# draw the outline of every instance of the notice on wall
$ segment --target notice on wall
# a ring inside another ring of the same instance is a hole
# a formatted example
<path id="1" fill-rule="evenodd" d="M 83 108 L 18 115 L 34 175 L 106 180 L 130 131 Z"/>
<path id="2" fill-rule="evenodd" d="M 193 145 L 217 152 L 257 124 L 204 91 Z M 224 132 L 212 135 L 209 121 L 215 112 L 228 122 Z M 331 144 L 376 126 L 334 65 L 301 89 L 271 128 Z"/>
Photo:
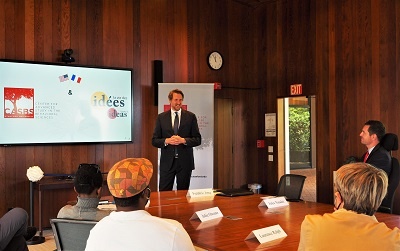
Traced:
<path id="1" fill-rule="evenodd" d="M 265 115 L 265 137 L 276 137 L 276 113 L 268 113 L 266 114 Z"/>

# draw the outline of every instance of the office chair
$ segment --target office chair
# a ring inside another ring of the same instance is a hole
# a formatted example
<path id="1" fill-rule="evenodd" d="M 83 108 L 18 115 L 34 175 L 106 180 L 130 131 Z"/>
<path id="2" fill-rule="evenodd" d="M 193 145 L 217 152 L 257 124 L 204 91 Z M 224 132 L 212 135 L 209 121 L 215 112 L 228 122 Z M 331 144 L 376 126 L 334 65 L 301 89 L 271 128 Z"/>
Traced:
<path id="1" fill-rule="evenodd" d="M 388 178 L 389 180 L 387 195 L 383 200 L 380 207 L 378 209 L 379 212 L 390 213 L 390 215 L 393 211 L 394 195 L 400 181 L 400 167 L 398 159 L 392 156 L 391 171 Z M 392 150 L 398 150 L 398 138 L 396 134 L 390 133 L 386 133 L 380 142 L 381 145 L 392 154 Z"/>
<path id="2" fill-rule="evenodd" d="M 70 250 L 85 250 L 87 240 L 89 236 L 90 230 L 94 227 L 97 222 L 95 221 L 91 221 L 71 219 L 63 219 L 58 218 L 54 219 L 50 219 L 50 223 L 52 228 L 55 241 L 57 249 L 57 251 Z"/>
<path id="3" fill-rule="evenodd" d="M 278 185 L 276 194 L 278 195 L 276 196 L 285 196 L 288 202 L 289 201 L 301 201 L 301 196 L 303 188 L 303 187 L 306 177 L 302 175 L 290 174 L 284 174 L 280 179 Z"/>

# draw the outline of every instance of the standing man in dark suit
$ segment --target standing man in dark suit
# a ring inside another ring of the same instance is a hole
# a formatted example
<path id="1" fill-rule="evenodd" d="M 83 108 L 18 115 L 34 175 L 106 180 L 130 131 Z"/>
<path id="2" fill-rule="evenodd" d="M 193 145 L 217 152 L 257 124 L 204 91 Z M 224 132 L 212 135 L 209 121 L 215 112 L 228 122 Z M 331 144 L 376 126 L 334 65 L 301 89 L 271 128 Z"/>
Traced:
<path id="1" fill-rule="evenodd" d="M 189 189 L 192 170 L 195 169 L 194 162 L 193 147 L 201 145 L 201 136 L 198 125 L 196 115 L 193 113 L 182 109 L 182 104 L 184 97 L 183 92 L 177 88 L 169 92 L 168 98 L 170 103 L 171 109 L 158 115 L 152 139 L 152 145 L 161 149 L 160 172 L 159 191 L 165 191 L 172 190 L 175 177 L 176 176 L 178 190 L 185 190 Z"/>
<path id="2" fill-rule="evenodd" d="M 366 163 L 372 164 L 372 165 L 383 170 L 387 173 L 388 177 L 391 171 L 391 158 L 390 154 L 384 147 L 379 144 L 380 141 L 386 133 L 385 128 L 382 122 L 374 120 L 370 120 L 365 123 L 363 128 L 360 134 L 361 139 L 361 143 L 367 147 L 367 152 L 363 155 L 361 160 Z"/>

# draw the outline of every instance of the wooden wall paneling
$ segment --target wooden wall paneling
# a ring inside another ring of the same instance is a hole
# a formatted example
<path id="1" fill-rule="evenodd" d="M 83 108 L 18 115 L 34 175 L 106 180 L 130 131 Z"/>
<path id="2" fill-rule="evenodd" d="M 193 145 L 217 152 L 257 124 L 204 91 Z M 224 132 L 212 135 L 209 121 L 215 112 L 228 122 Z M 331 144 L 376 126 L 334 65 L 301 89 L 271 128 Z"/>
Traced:
<path id="1" fill-rule="evenodd" d="M 215 50 L 220 51 L 222 50 L 221 45 L 219 40 L 218 42 L 218 36 L 215 32 L 218 25 L 218 21 L 217 21 L 219 13 L 217 13 L 216 7 L 216 2 L 211 0 L 206 0 L 203 2 L 198 1 L 197 9 L 198 13 L 195 20 L 200 25 L 197 25 L 198 30 L 195 34 L 194 39 L 197 41 L 196 46 L 194 49 L 195 62 L 197 71 L 194 77 L 194 82 L 198 82 L 205 77 L 208 73 L 212 74 L 206 62 L 208 53 Z M 212 5 L 212 8 L 207 7 Z"/>
<path id="2" fill-rule="evenodd" d="M 24 7 L 24 3 L 25 2 L 21 1 L 16 2 L 16 3 L 14 11 L 15 11 L 15 20 L 14 29 L 17 31 L 24 30 L 25 23 L 24 14 L 25 16 Z M 23 59 L 24 59 L 24 51 L 25 47 L 24 38 L 25 37 L 24 33 L 20 32 L 15 32 L 15 52 L 16 58 Z"/>
<path id="3" fill-rule="evenodd" d="M 25 21 L 24 22 L 24 40 L 23 38 L 24 44 L 24 59 L 27 60 L 33 61 L 34 59 L 34 37 L 35 39 L 34 32 L 34 0 L 26 0 L 25 3 L 23 10 L 25 10 L 24 15 L 24 17 L 20 19 Z M 0 27 L 2 26 L 0 23 Z"/>
<path id="4" fill-rule="evenodd" d="M 315 9 L 317 14 L 315 17 L 316 29 L 316 44 L 315 65 L 316 99 L 316 107 L 317 115 L 316 113 L 317 129 L 317 145 L 321 144 L 326 136 L 326 131 L 321 129 L 329 127 L 328 121 L 325 117 L 324 111 L 322 106 L 326 106 L 326 98 L 323 94 L 330 86 L 335 84 L 335 81 L 330 82 L 330 77 L 331 69 L 335 67 L 335 61 L 334 52 L 335 50 L 331 42 L 334 35 L 332 24 L 332 17 L 334 16 L 331 11 L 328 11 L 328 1 L 316 1 Z M 330 147 L 328 143 L 324 150 L 320 147 L 317 147 L 316 166 L 316 175 L 317 185 L 316 183 L 317 198 L 324 198 L 325 202 L 329 202 L 331 197 L 331 190 L 325 191 L 322 183 L 320 180 L 325 179 L 325 180 L 330 188 L 331 179 L 320 178 L 324 172 L 330 172 L 330 168 L 327 168 L 324 164 L 326 161 L 325 149 Z"/>
<path id="5" fill-rule="evenodd" d="M 335 107 L 337 106 L 336 97 L 336 81 L 335 77 L 336 65 L 336 48 L 333 39 L 336 39 L 335 18 L 336 10 L 332 6 L 330 1 L 322 2 L 318 1 L 315 8 L 323 13 L 327 13 L 327 16 L 321 15 L 316 16 L 316 21 L 323 26 L 317 26 L 318 41 L 320 39 L 324 42 L 320 45 L 322 50 L 317 55 L 321 60 L 321 65 L 317 65 L 317 74 L 319 74 L 316 99 L 316 108 L 317 146 L 317 171 L 316 175 L 317 179 L 317 201 L 328 203 L 332 203 L 333 185 L 332 173 L 335 169 L 331 163 L 335 163 L 337 127 L 336 126 L 337 120 Z M 328 26 L 328 33 L 325 32 Z"/>
<path id="6" fill-rule="evenodd" d="M 96 148 L 94 144 L 89 144 L 91 145 L 87 145 L 85 151 L 86 149 L 86 161 L 89 163 L 96 163 Z M 103 170 L 102 166 L 101 168 L 100 166 L 101 170 Z"/>
<path id="7" fill-rule="evenodd" d="M 49 61 L 52 62 L 61 62 L 61 54 L 62 54 L 64 50 L 60 48 L 67 48 L 61 45 L 64 43 L 65 45 L 64 39 L 64 37 L 67 42 L 71 40 L 67 37 L 70 33 L 68 29 L 67 35 L 63 34 L 63 25 L 63 20 L 62 20 L 66 13 L 70 14 L 67 12 L 69 11 L 63 12 L 62 1 L 57 1 L 53 3 L 52 8 L 53 9 L 52 14 L 53 14 L 52 19 L 52 32 L 51 32 L 53 40 L 52 43 L 51 51 L 53 56 L 52 60 Z M 69 44 L 68 48 L 70 48 Z"/>
<path id="8" fill-rule="evenodd" d="M 51 154 L 52 158 L 52 164 L 53 168 L 56 167 L 58 167 L 56 172 L 68 172 L 66 166 L 63 165 L 63 146 L 61 145 L 55 145 L 48 149 L 48 154 Z M 71 166 L 71 172 L 69 173 L 72 173 L 77 170 L 77 166 Z M 67 171 L 64 171 L 64 167 L 65 169 Z"/>
<path id="9" fill-rule="evenodd" d="M 103 43 L 102 53 L 103 53 L 104 64 L 107 66 L 113 66 L 120 67 L 126 65 L 126 51 L 123 49 L 126 48 L 126 38 L 127 34 L 126 29 L 126 14 L 125 16 L 126 6 L 125 1 L 118 1 L 114 0 L 112 1 L 103 1 L 102 25 L 103 31 L 103 35 L 102 39 Z"/>
<path id="10" fill-rule="evenodd" d="M 54 164 L 53 163 L 52 146 L 46 146 L 42 145 L 44 146 L 35 146 L 34 149 L 35 158 L 35 162 L 40 163 L 41 163 L 41 167 L 46 168 L 52 173 L 54 173 L 57 169 L 58 168 L 52 165 Z M 60 167 L 58 167 L 59 169 L 57 170 L 61 171 L 64 172 L 64 170 L 66 171 L 64 166 Z M 76 154 L 72 155 L 74 156 L 78 155 Z"/>
<path id="11" fill-rule="evenodd" d="M 35 46 L 34 52 L 35 50 L 34 59 L 37 61 L 44 61 L 43 48 L 43 40 L 45 39 L 44 30 L 43 25 L 44 27 L 43 12 L 43 7 L 41 3 L 42 2 L 35 1 L 34 8 L 34 35 L 35 41 L 34 48 Z"/>
<path id="12" fill-rule="evenodd" d="M 125 20 L 126 24 L 124 32 L 126 33 L 125 50 L 126 56 L 124 66 L 128 67 L 133 69 L 132 90 L 134 96 L 135 84 L 135 69 L 137 73 L 138 72 L 135 66 L 135 61 L 134 59 L 136 42 L 135 44 L 135 20 L 139 18 L 138 16 L 135 16 L 136 6 L 135 7 L 137 1 L 126 1 L 125 12 Z M 134 148 L 135 144 L 133 143 L 131 144 L 126 144 L 126 157 L 131 157 L 135 151 Z M 135 114 L 133 118 L 135 122 Z"/>
<path id="13" fill-rule="evenodd" d="M 7 191 L 6 176 L 6 174 L 8 170 L 6 164 L 6 148 L 4 147 L 0 147 L 0 191 Z M 9 194 L 5 192 L 4 192 L 0 194 L 0 201 L 3 201 L 3 203 L 1 203 L 0 204 L 0 212 L 2 215 L 5 211 L 6 212 L 7 207 L 7 203 L 4 203 L 4 202 L 8 201 L 6 199 L 6 194 Z"/>
<path id="14" fill-rule="evenodd" d="M 16 47 L 15 22 L 15 5 L 11 3 L 11 0 L 10 2 L 6 2 L 4 5 L 4 16 L 6 21 L 4 25 L 5 35 L 4 37 L 5 41 L 5 58 L 14 58 L 15 56 Z"/>
<path id="15" fill-rule="evenodd" d="M 175 81 L 180 82 L 189 82 L 188 77 L 189 68 L 188 57 L 189 52 L 188 31 L 188 15 L 187 10 L 188 6 L 187 1 L 182 0 L 180 1 L 175 1 L 174 5 L 173 18 L 174 23 L 173 24 L 174 29 L 173 31 L 174 43 L 169 43 L 169 46 L 175 47 L 173 58 L 177 64 L 174 68 L 174 73 L 173 73 Z"/>
<path id="16" fill-rule="evenodd" d="M 382 95 L 380 102 L 380 119 L 386 126 L 388 131 L 391 130 L 393 114 L 395 114 L 398 95 L 390 95 L 391 93 L 398 94 L 398 92 L 394 92 L 396 89 L 396 69 L 396 53 L 392 53 L 396 51 L 396 33 L 396 16 L 395 1 L 382 1 L 378 9 L 379 13 L 379 29 L 379 52 L 380 56 L 379 61 L 379 80 L 381 88 L 379 88 Z M 378 96 L 378 93 L 373 94 Z"/>
<path id="17" fill-rule="evenodd" d="M 288 2 L 282 6 L 284 7 L 282 16 L 285 21 L 282 31 L 283 52 L 284 52 L 283 61 L 286 70 L 283 76 L 283 83 L 286 87 L 282 95 L 285 96 L 290 96 L 290 84 L 299 83 L 303 84 L 303 95 L 310 95 L 315 94 L 315 75 L 314 71 L 315 57 L 315 22 L 311 22 L 313 6 L 311 1 L 302 1 L 295 4 Z"/>
<path id="18" fill-rule="evenodd" d="M 6 18 L 6 4 L 1 4 L 0 7 L 0 58 L 5 58 L 6 38 L 6 24 L 5 24 L 7 19 Z"/>
<path id="19" fill-rule="evenodd" d="M 132 1 L 131 7 L 132 19 L 127 21 L 131 23 L 131 31 L 127 31 L 131 33 L 130 38 L 133 41 L 127 41 L 127 44 L 131 43 L 131 47 L 127 53 L 127 54 L 131 55 L 127 59 L 127 61 L 132 61 L 126 63 L 133 68 L 133 78 L 132 89 L 134 101 L 133 104 L 134 105 L 133 126 L 132 130 L 133 142 L 132 144 L 128 144 L 127 148 L 128 156 L 132 156 L 136 151 L 136 149 L 141 149 L 141 145 L 137 143 L 136 135 L 141 129 L 138 125 L 142 124 L 144 120 L 144 116 L 139 117 L 140 115 L 134 107 L 143 107 L 141 105 L 137 105 L 138 101 L 136 98 L 136 93 L 139 93 L 140 87 L 140 76 L 141 78 L 140 65 L 141 56 L 140 45 L 141 32 L 140 25 L 141 24 L 140 17 L 140 1 Z M 151 158 L 148 159 L 152 162 Z"/>
<path id="20" fill-rule="evenodd" d="M 59 155 L 59 151 L 55 152 L 55 158 L 60 158 L 61 160 L 61 162 L 59 166 L 54 166 L 54 167 L 53 171 L 59 173 L 57 172 L 61 172 L 65 170 L 68 171 L 74 164 L 72 160 L 75 153 L 74 153 L 73 149 L 73 145 L 62 145 L 61 148 L 61 155 Z M 74 167 L 77 168 L 77 166 Z"/>
<path id="21" fill-rule="evenodd" d="M 42 60 L 46 62 L 52 62 L 55 60 L 53 48 L 53 39 L 55 39 L 56 41 L 56 37 L 53 38 L 53 28 L 52 28 L 54 24 L 53 21 L 53 5 L 52 0 L 43 0 L 43 8 L 41 13 L 43 20 L 43 37 L 44 35 L 43 42 L 43 58 Z"/>
<path id="22" fill-rule="evenodd" d="M 265 7 L 254 10 L 254 13 L 249 13 L 252 17 L 251 22 L 252 32 L 254 35 L 251 42 L 254 48 L 252 54 L 254 76 L 254 80 L 260 88 L 258 92 L 259 99 L 258 103 L 259 110 L 257 115 L 258 121 L 257 139 L 264 140 L 265 144 L 265 148 L 257 149 L 258 154 L 257 156 L 258 164 L 257 177 L 258 175 L 257 183 L 262 184 L 262 192 L 264 193 L 268 190 L 267 183 L 269 168 L 267 159 L 269 152 L 267 155 L 268 146 L 274 146 L 269 139 L 265 138 L 265 114 L 267 110 L 266 107 L 267 101 L 265 97 L 272 94 L 269 91 L 274 92 L 266 88 L 267 83 L 266 79 L 267 79 L 266 63 L 261 64 L 260 62 L 267 62 L 268 56 L 266 48 L 267 39 L 268 39 L 265 31 L 255 27 L 266 27 L 266 15 L 260 15 L 261 11 L 265 14 Z M 275 146 L 273 156 L 277 150 Z M 276 164 L 277 159 L 275 155 L 274 159 Z M 272 165 L 276 169 L 277 165 Z"/>
<path id="23" fill-rule="evenodd" d="M 127 157 L 126 152 L 126 150 L 123 145 L 119 144 L 105 144 L 104 146 L 104 150 L 103 154 L 104 154 L 106 158 L 106 162 L 104 163 L 106 171 L 110 170 L 113 165 L 119 161 Z M 129 156 L 132 157 L 137 157 L 135 156 Z"/>
<path id="24" fill-rule="evenodd" d="M 180 67 L 179 59 L 175 59 L 175 51 L 181 48 L 176 47 L 174 37 L 174 4 L 169 3 L 165 2 L 162 2 L 157 5 L 154 5 L 155 11 L 152 15 L 153 25 L 155 29 L 153 34 L 151 34 L 151 46 L 153 55 L 149 55 L 150 59 L 163 59 L 165 63 L 162 66 L 169 67 L 169 69 L 164 71 L 164 82 L 175 82 L 174 69 L 179 65 Z M 153 72 L 151 70 L 152 60 L 148 61 L 149 76 L 153 76 Z M 150 82 L 145 84 L 152 84 Z"/>
<path id="25" fill-rule="evenodd" d="M 227 43 L 227 48 L 220 48 L 224 61 L 223 66 L 220 71 L 226 73 L 226 80 L 222 84 L 222 88 L 228 87 L 235 88 L 243 86 L 243 79 L 240 74 L 245 71 L 246 66 L 249 61 L 244 58 L 240 58 L 248 52 L 242 43 L 244 39 L 240 37 L 243 25 L 242 22 L 247 22 L 244 14 L 240 11 L 240 6 L 237 4 L 231 4 L 229 7 L 229 12 L 227 12 L 227 18 L 229 33 L 229 37 L 225 34 L 223 35 L 229 39 L 228 41 L 237 41 L 234 43 Z M 246 86 L 250 87 L 250 80 Z"/>
<path id="26" fill-rule="evenodd" d="M 354 62 L 348 62 L 357 66 L 356 71 L 352 71 L 350 67 L 346 70 L 352 74 L 353 79 L 349 77 L 343 81 L 341 88 L 349 93 L 345 100 L 344 105 L 345 105 L 356 97 L 356 102 L 360 106 L 352 108 L 348 107 L 346 109 L 342 108 L 345 113 L 344 116 L 348 117 L 351 114 L 358 114 L 357 118 L 367 118 L 365 121 L 377 115 L 372 111 L 378 106 L 374 104 L 379 98 L 371 102 L 370 97 L 370 92 L 369 88 L 365 88 L 366 84 L 371 85 L 378 82 L 379 70 L 379 40 L 373 39 L 373 36 L 367 36 L 374 32 L 380 33 L 375 29 L 379 27 L 379 17 L 373 13 L 377 13 L 370 4 L 359 3 L 361 1 L 356 1 L 353 6 L 347 6 L 353 10 L 349 15 L 347 26 L 354 22 L 354 27 L 349 31 L 350 35 L 350 44 L 353 48 L 345 46 L 351 50 L 347 52 L 354 57 Z M 349 140 L 351 143 L 355 138 L 360 139 L 357 134 L 355 135 L 350 135 Z M 348 126 L 356 126 L 348 123 L 344 125 L 345 131 L 348 131 Z M 361 130 L 363 123 L 361 125 L 357 125 L 358 130 L 358 134 Z M 355 97 L 354 93 L 360 93 Z M 352 83 L 357 83 L 357 85 L 351 84 Z M 361 150 L 364 152 L 365 148 Z M 358 144 L 360 145 L 359 139 Z"/>
<path id="27" fill-rule="evenodd" d="M 26 171 L 28 167 L 26 161 L 25 156 L 26 156 L 25 152 L 25 148 L 20 147 L 16 147 L 15 149 L 16 155 L 15 166 L 13 171 L 15 174 L 15 182 L 16 184 L 14 192 L 15 191 L 16 200 L 14 206 L 24 207 L 29 201 L 29 183 L 28 179 L 26 175 Z"/>
<path id="28" fill-rule="evenodd" d="M 233 139 L 234 135 L 232 130 L 233 124 L 232 115 L 232 99 L 225 99 L 215 98 L 214 115 L 215 120 L 214 137 L 214 188 L 233 188 L 234 186 L 233 179 L 234 181 L 233 158 Z"/>
<path id="29" fill-rule="evenodd" d="M 244 99 L 247 97 L 245 93 L 239 94 L 239 90 L 229 90 L 230 95 L 227 97 L 232 97 L 233 101 L 233 119 L 235 122 L 233 125 L 233 135 L 243 135 L 240 137 L 233 137 L 233 175 L 233 183 L 234 187 L 239 187 L 245 184 L 247 179 L 247 170 L 253 167 L 248 160 L 249 157 L 243 154 L 242 149 L 247 148 L 247 141 L 248 135 L 245 130 L 244 119 L 244 110 L 249 108 L 246 103 Z"/>
<path id="30" fill-rule="evenodd" d="M 263 82 L 264 91 L 262 92 L 265 102 L 264 109 L 264 113 L 277 113 L 277 99 L 280 87 L 283 85 L 281 78 L 283 70 L 282 43 L 282 2 L 276 2 L 265 6 L 265 10 L 259 14 L 261 17 L 265 16 L 265 20 L 261 25 L 264 29 L 265 43 L 259 46 L 265 47 L 266 60 L 265 58 L 266 63 L 260 71 L 265 71 L 265 79 Z M 274 147 L 275 150 L 273 155 L 274 161 L 269 163 L 266 158 L 260 159 L 265 165 L 265 169 L 262 182 L 263 186 L 263 191 L 268 194 L 275 194 L 278 181 L 278 173 L 277 169 L 278 165 L 278 157 L 277 153 L 278 149 L 277 137 L 273 138 L 266 138 L 266 145 L 270 145 Z M 277 136 L 280 129 L 277 127 Z"/>
<path id="31" fill-rule="evenodd" d="M 204 12 L 204 6 L 214 6 L 214 3 L 210 2 L 202 2 L 197 0 L 195 1 L 187 1 L 188 21 L 188 63 L 190 64 L 188 72 L 188 82 L 200 82 L 200 73 L 205 71 L 206 67 L 201 70 L 202 65 L 204 67 L 203 62 L 206 62 L 203 53 L 207 50 L 208 51 L 210 44 L 209 42 L 205 43 L 207 39 L 212 39 L 207 34 L 205 28 L 213 24 L 209 24 L 209 19 L 211 14 L 208 12 Z M 212 7 L 208 10 L 212 13 Z"/>
<path id="32" fill-rule="evenodd" d="M 3 198 L 6 205 L 6 209 L 15 206 L 17 202 L 16 199 L 15 193 L 12 192 L 17 190 L 16 183 L 16 158 L 17 160 L 16 153 L 16 147 L 7 147 L 5 157 L 5 180 L 4 180 L 6 193 L 3 193 Z"/>
<path id="33" fill-rule="evenodd" d="M 139 99 L 141 102 L 140 116 L 141 120 L 138 124 L 140 128 L 141 140 L 139 144 L 143 157 L 149 158 L 153 164 L 154 170 L 151 186 L 151 190 L 157 190 L 158 164 L 158 148 L 151 146 L 151 139 L 155 124 L 156 117 L 158 113 L 158 107 L 153 105 L 155 100 L 153 83 L 154 81 L 154 71 L 153 64 L 154 60 L 163 60 L 163 76 L 164 82 L 173 82 L 173 75 L 171 71 L 174 67 L 175 62 L 169 58 L 169 53 L 173 53 L 175 49 L 170 43 L 173 36 L 173 28 L 170 26 L 173 19 L 173 10 L 173 6 L 169 3 L 163 2 L 158 4 L 150 3 L 146 3 L 146 9 L 142 10 L 142 16 L 141 20 L 145 20 L 147 23 L 143 23 L 142 36 L 147 40 L 142 40 L 143 50 L 142 67 L 141 73 L 145 73 L 143 81 L 140 85 L 141 98 Z M 153 110 L 149 113 L 145 112 L 146 109 Z M 161 97 L 166 103 L 167 97 Z M 147 124 L 142 123 L 147 120 Z"/>
<path id="34" fill-rule="evenodd" d="M 137 106 L 134 110 L 136 120 L 134 124 L 134 132 L 135 138 L 133 143 L 139 145 L 138 149 L 149 148 L 149 151 L 153 153 L 146 156 L 138 156 L 141 157 L 147 157 L 152 162 L 154 170 L 153 177 L 158 177 L 158 168 L 157 149 L 152 146 L 149 131 L 147 131 L 147 136 L 142 136 L 144 128 L 154 128 L 154 122 L 157 111 L 157 107 L 153 106 L 154 102 L 154 95 L 152 94 L 151 95 L 146 103 L 144 103 L 143 99 L 146 94 L 144 89 L 148 88 L 150 93 L 154 93 L 153 88 L 151 88 L 153 71 L 154 50 L 151 49 L 155 46 L 154 35 L 155 37 L 155 22 L 157 18 L 156 12 L 157 6 L 148 1 L 147 2 L 141 1 L 140 4 L 140 9 L 136 11 L 136 13 L 140 11 L 139 21 L 140 29 L 140 33 L 138 33 L 138 43 L 137 51 L 139 56 L 140 62 L 137 66 L 137 71 L 141 79 L 134 84 L 135 88 L 135 103 Z M 153 190 L 157 190 L 157 178 L 152 178 L 150 188 Z M 153 114 L 154 118 L 148 117 L 145 122 L 144 118 L 146 117 L 145 109 L 153 110 Z M 137 153 L 133 153 L 136 155 L 141 154 L 140 151 Z M 146 126 L 143 124 L 147 122 Z"/>
<path id="35" fill-rule="evenodd" d="M 350 128 L 350 123 L 355 123 L 356 119 L 349 121 L 345 119 L 349 114 L 353 114 L 353 116 L 358 116 L 353 110 L 348 107 L 347 102 L 358 98 L 358 97 L 363 99 L 365 96 L 361 94 L 362 90 L 358 90 L 360 95 L 355 95 L 355 90 L 359 88 L 353 87 L 352 83 L 356 83 L 355 77 L 351 75 L 353 73 L 346 71 L 349 65 L 354 61 L 351 51 L 355 48 L 351 48 L 353 39 L 351 38 L 356 35 L 352 33 L 350 28 L 353 22 L 349 19 L 353 16 L 352 8 L 350 5 L 344 6 L 335 4 L 332 9 L 336 8 L 337 10 L 334 22 L 337 24 L 334 31 L 335 33 L 335 55 L 331 56 L 337 58 L 337 72 L 335 75 L 337 79 L 336 88 L 337 99 L 344 102 L 336 102 L 337 117 L 338 128 Z M 344 149 L 347 144 L 353 144 L 351 139 L 355 139 L 355 135 L 350 135 L 350 131 L 349 133 L 344 133 L 337 135 L 335 141 L 338 142 L 337 147 L 342 149 L 338 149 L 338 154 L 342 157 L 338 157 L 339 161 L 344 161 L 345 155 L 347 155 Z M 352 126 L 356 126 L 358 130 L 361 126 L 351 125 Z"/>
<path id="36" fill-rule="evenodd" d="M 75 56 L 85 53 L 87 61 L 82 63 L 90 65 L 105 66 L 103 55 L 103 1 L 91 1 L 86 3 L 86 7 L 84 4 L 78 7 L 85 8 L 84 13 L 80 13 L 80 19 L 84 22 L 80 23 L 79 32 L 80 39 L 86 40 L 86 47 L 78 48 L 78 52 Z M 75 9 L 71 11 L 79 11 L 79 9 Z M 82 2 L 77 0 L 73 1 Z M 80 61 L 77 61 L 78 64 Z M 81 43 L 78 44 L 81 45 Z M 85 58 L 85 56 L 82 57 Z"/>
<path id="37" fill-rule="evenodd" d="M 257 148 L 257 139 L 259 139 L 259 135 L 264 132 L 264 127 L 260 126 L 265 124 L 260 122 L 264 121 L 264 117 L 260 115 L 259 108 L 261 92 L 260 94 L 261 88 L 256 88 L 245 92 L 246 96 L 242 106 L 243 110 L 241 115 L 244 122 L 244 126 L 243 131 L 239 132 L 244 135 L 245 142 L 241 151 L 249 151 L 249 154 L 246 154 L 244 158 L 245 162 L 243 166 L 238 166 L 245 169 L 247 179 L 243 181 L 245 186 L 250 183 L 261 183 L 262 178 L 260 176 L 261 170 L 265 167 L 265 162 L 258 159 L 259 153 L 264 150 Z"/>
<path id="38" fill-rule="evenodd" d="M 106 157 L 104 153 L 104 144 L 96 144 L 92 147 L 94 147 L 95 160 L 94 163 L 96 163 L 100 165 L 102 171 L 104 172 L 108 172 L 109 168 L 108 170 L 105 164 L 105 161 Z"/>
<path id="39" fill-rule="evenodd" d="M 59 17 L 61 25 L 60 29 L 61 31 L 61 38 L 62 36 L 61 43 L 61 48 L 63 54 L 63 48 L 68 49 L 66 48 L 71 48 L 71 34 L 72 36 L 71 29 L 71 23 L 72 25 L 71 18 L 71 13 L 72 15 L 71 8 L 71 1 L 62 1 L 61 4 L 60 17 Z M 60 52 L 60 48 L 55 48 L 55 53 Z M 57 58 L 60 56 L 56 54 Z M 73 56 L 75 56 L 74 53 Z"/>
<path id="40" fill-rule="evenodd" d="M 73 56 L 75 59 L 77 64 L 87 64 L 88 60 L 88 55 L 87 51 L 89 36 L 87 35 L 91 33 L 95 26 L 91 26 L 87 25 L 89 18 L 87 20 L 86 9 L 87 1 L 70 1 L 70 16 L 69 14 L 70 20 L 65 20 L 70 22 L 70 30 L 64 29 L 69 34 L 70 40 L 69 47 L 66 44 L 59 49 L 63 52 L 67 48 L 72 48 L 74 52 Z M 91 2 L 90 5 L 95 3 Z M 90 44 L 91 47 L 94 44 Z"/>
<path id="41" fill-rule="evenodd" d="M 396 75 L 396 79 L 395 83 L 399 83 L 400 77 L 400 42 L 399 44 L 400 38 L 400 30 L 397 25 L 396 28 L 395 34 L 396 40 L 396 44 L 395 42 L 396 49 L 394 53 L 396 58 L 395 69 Z M 400 135 L 400 126 L 398 120 L 391 119 L 390 131 L 394 132 L 398 135 Z M 400 20 L 400 2 L 396 1 L 394 6 L 395 12 L 395 21 L 397 24 Z M 398 84 L 393 88 L 395 88 L 392 93 L 394 93 L 393 98 L 399 101 L 400 88 Z M 400 107 L 398 102 L 393 102 L 393 109 L 392 114 L 400 114 Z M 394 212 L 399 213 L 400 211 L 400 203 L 394 203 Z M 400 201 L 400 192 L 398 188 L 395 195 L 395 200 L 396 202 Z M 399 159 L 399 151 L 395 151 L 391 154 Z"/>
<path id="42" fill-rule="evenodd" d="M 193 82 L 195 69 L 194 62 L 195 44 L 196 42 L 194 38 L 194 34 L 196 34 L 196 29 L 195 22 L 194 21 L 196 16 L 195 16 L 197 12 L 193 5 L 194 1 L 189 1 L 188 0 L 186 9 L 187 23 L 187 65 L 188 63 L 187 70 L 187 82 Z"/>
<path id="43" fill-rule="evenodd" d="M 252 17 L 250 8 L 245 8 L 237 3 L 233 3 L 230 8 L 230 12 L 227 14 L 229 18 L 229 38 L 231 39 L 226 41 L 229 47 L 228 57 L 225 60 L 225 66 L 228 71 L 228 86 L 234 88 L 257 88 L 260 84 L 256 82 L 254 71 L 253 63 L 254 55 L 252 52 L 254 49 L 253 41 L 251 37 L 253 36 Z M 231 43 L 228 41 L 235 41 L 235 43 Z"/>

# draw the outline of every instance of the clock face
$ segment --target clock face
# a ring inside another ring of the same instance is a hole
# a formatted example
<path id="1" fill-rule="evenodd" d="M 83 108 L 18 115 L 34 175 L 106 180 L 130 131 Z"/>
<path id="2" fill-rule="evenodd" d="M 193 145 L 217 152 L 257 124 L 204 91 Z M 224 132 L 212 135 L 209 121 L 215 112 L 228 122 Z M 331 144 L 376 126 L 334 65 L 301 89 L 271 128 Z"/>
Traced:
<path id="1" fill-rule="evenodd" d="M 209 55 L 208 60 L 209 65 L 212 69 L 216 70 L 220 69 L 222 67 L 223 61 L 221 54 L 217 52 L 213 52 Z"/>

